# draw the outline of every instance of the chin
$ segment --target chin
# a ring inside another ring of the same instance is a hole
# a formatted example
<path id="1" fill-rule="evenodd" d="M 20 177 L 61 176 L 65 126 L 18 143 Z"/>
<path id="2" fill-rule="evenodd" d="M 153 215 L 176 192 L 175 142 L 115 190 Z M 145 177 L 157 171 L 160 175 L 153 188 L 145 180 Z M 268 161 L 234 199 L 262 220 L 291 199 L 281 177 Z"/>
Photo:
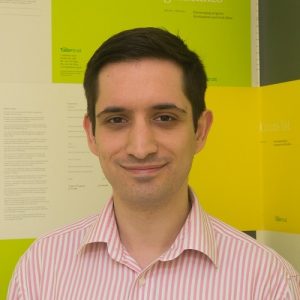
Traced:
<path id="1" fill-rule="evenodd" d="M 140 184 L 137 186 L 128 186 L 128 188 L 120 190 L 117 193 L 119 199 L 128 203 L 145 206 L 154 206 L 162 204 L 163 202 L 167 200 L 170 191 L 163 185 L 158 185 Z"/>

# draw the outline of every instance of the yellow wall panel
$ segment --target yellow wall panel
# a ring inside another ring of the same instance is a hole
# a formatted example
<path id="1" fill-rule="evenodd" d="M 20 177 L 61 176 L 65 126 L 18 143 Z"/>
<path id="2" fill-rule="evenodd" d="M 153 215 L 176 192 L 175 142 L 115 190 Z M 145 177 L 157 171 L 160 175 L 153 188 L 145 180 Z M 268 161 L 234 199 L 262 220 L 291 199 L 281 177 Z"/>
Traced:
<path id="1" fill-rule="evenodd" d="M 213 215 L 221 219 L 242 230 L 253 230 L 262 228 L 261 172 L 261 161 L 259 123 L 260 116 L 259 95 L 259 89 L 255 88 L 225 87 L 209 87 L 207 95 L 207 107 L 212 110 L 214 115 L 214 122 L 207 143 L 206 148 L 196 156 L 190 178 L 190 183 L 199 197 L 201 202 L 205 209 Z"/>
<path id="2" fill-rule="evenodd" d="M 300 80 L 268 86 L 261 88 L 262 106 L 262 119 L 261 123 L 263 160 L 263 199 L 264 209 L 265 229 L 270 230 L 294 233 L 300 233 L 300 116 Z"/>
<path id="3" fill-rule="evenodd" d="M 14 268 L 19 258 L 25 251 L 33 241 L 32 239 L 21 239 L 17 240 L 0 240 L 0 299 L 6 299 L 7 288 Z"/>

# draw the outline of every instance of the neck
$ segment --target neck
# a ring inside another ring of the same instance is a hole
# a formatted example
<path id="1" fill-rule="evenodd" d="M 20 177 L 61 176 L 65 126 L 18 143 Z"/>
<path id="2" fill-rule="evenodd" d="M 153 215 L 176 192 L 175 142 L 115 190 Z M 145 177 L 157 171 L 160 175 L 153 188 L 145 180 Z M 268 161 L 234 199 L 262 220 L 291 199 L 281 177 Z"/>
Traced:
<path id="1" fill-rule="evenodd" d="M 117 197 L 114 197 L 114 209 L 121 241 L 129 253 L 136 261 L 142 269 L 147 266 L 161 255 L 168 250 L 175 240 L 185 221 L 190 211 L 190 205 L 187 188 L 169 199 L 165 199 L 159 207 L 156 203 L 155 207 L 140 207 L 137 205 L 133 207 L 129 207 Z"/>

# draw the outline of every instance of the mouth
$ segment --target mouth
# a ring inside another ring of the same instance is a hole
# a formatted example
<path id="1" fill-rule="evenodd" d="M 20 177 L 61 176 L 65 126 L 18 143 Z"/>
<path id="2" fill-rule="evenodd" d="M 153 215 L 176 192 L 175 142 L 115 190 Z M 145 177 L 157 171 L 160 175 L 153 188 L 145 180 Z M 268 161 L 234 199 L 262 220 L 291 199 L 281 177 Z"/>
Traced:
<path id="1" fill-rule="evenodd" d="M 164 168 L 167 164 L 168 163 L 163 163 L 165 164 L 158 164 L 140 165 L 121 165 L 122 168 L 133 175 L 140 176 L 154 175 L 156 174 Z"/>

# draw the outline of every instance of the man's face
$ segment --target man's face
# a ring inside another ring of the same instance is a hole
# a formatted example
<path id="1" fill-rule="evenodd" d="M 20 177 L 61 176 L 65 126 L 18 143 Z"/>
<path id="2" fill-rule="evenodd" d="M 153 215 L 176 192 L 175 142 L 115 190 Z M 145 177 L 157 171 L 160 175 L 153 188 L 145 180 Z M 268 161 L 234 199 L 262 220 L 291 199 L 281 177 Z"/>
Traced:
<path id="1" fill-rule="evenodd" d="M 113 188 L 114 197 L 119 199 L 136 203 L 157 203 L 183 190 L 187 189 L 188 174 L 190 170 L 194 154 L 203 147 L 211 121 L 211 112 L 205 111 L 199 121 L 197 131 L 194 130 L 191 104 L 183 93 L 182 84 L 182 71 L 177 65 L 167 60 L 149 59 L 143 59 L 138 61 L 131 61 L 108 64 L 101 71 L 98 78 L 99 94 L 95 108 L 96 116 L 95 136 L 93 136 L 90 120 L 85 116 L 84 124 L 90 148 L 93 153 L 98 156 L 104 173 Z"/>

